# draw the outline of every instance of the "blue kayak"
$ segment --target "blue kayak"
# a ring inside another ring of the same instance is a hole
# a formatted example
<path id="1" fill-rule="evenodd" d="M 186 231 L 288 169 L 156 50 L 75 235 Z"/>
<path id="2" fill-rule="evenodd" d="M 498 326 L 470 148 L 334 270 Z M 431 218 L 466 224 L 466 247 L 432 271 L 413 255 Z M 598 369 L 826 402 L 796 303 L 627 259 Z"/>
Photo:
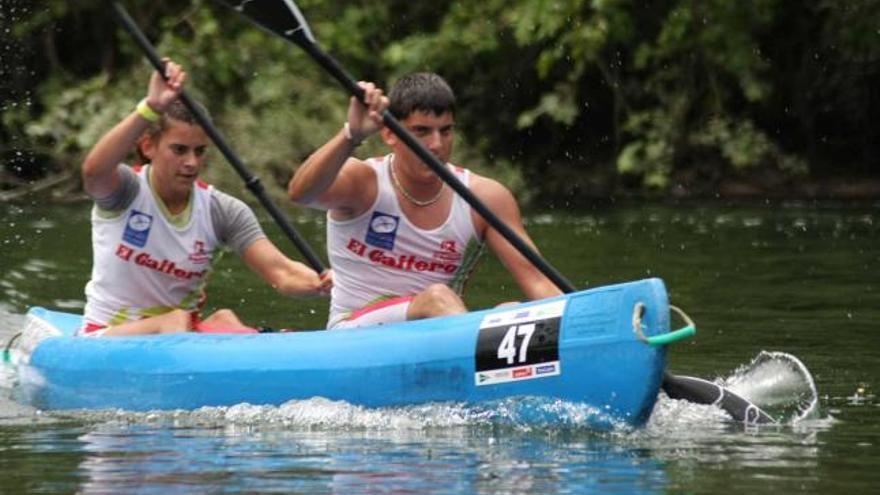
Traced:
<path id="1" fill-rule="evenodd" d="M 95 409 L 118 408 L 135 411 L 182 409 L 240 404 L 279 405 L 291 400 L 321 397 L 369 407 L 390 407 L 437 402 L 477 403 L 520 397 L 539 397 L 585 404 L 604 412 L 615 421 L 637 426 L 645 422 L 654 406 L 665 368 L 665 347 L 646 344 L 645 337 L 661 338 L 669 332 L 670 317 L 666 290 L 661 279 L 650 279 L 590 289 L 553 298 L 458 315 L 350 330 L 251 334 L 213 334 L 183 333 L 151 336 L 91 338 L 73 337 L 82 316 L 40 308 L 30 309 L 23 332 L 12 348 L 12 361 L 19 369 L 18 393 L 25 402 L 42 409 Z"/>

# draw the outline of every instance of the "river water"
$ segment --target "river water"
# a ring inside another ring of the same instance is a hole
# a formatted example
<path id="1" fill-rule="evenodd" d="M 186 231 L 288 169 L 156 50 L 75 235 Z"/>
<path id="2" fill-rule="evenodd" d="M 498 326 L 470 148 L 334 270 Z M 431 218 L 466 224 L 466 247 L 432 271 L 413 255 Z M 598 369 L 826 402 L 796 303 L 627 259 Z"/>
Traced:
<path id="1" fill-rule="evenodd" d="M 771 203 L 745 206 L 669 206 L 645 204 L 614 205 L 581 212 L 550 210 L 527 215 L 528 227 L 547 259 L 580 288 L 655 276 L 665 279 L 672 303 L 685 309 L 697 323 L 698 336 L 669 349 L 672 371 L 712 379 L 738 377 L 736 371 L 764 351 L 780 351 L 798 357 L 812 373 L 818 393 L 818 410 L 803 420 L 766 428 L 733 423 L 718 409 L 661 398 L 645 428 L 595 433 L 578 424 L 577 404 L 558 426 L 498 422 L 456 405 L 442 404 L 374 411 L 321 399 L 293 402 L 277 407 L 240 406 L 169 412 L 84 411 L 57 413 L 35 410 L 12 400 L 13 373 L 7 368 L 0 377 L 0 493 L 669 493 L 771 492 L 841 493 L 872 492 L 880 483 L 880 403 L 875 396 L 880 376 L 880 298 L 877 279 L 880 268 L 878 205 L 853 206 L 806 203 Z M 0 339 L 5 343 L 17 330 L 28 307 L 36 305 L 79 311 L 90 266 L 88 204 L 0 206 Z M 323 324 L 327 302 L 281 300 L 229 255 L 213 276 L 208 305 L 232 307 L 254 325 L 316 327 Z M 511 278 L 488 255 L 469 283 L 467 302 L 476 309 L 519 297 Z M 294 225 L 323 253 L 322 218 L 308 215 Z M 264 222 L 271 237 L 293 254 L 275 228 Z"/>

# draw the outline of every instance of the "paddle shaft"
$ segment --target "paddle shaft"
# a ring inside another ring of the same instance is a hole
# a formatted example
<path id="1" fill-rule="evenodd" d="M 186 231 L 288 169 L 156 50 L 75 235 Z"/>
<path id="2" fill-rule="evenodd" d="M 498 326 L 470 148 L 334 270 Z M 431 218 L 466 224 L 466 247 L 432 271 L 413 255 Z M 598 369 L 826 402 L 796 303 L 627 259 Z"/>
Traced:
<path id="1" fill-rule="evenodd" d="M 734 420 L 749 424 L 775 424 L 776 420 L 758 407 L 744 398 L 717 384 L 700 378 L 670 374 L 666 371 L 663 382 L 663 389 L 670 398 L 687 400 L 693 403 L 718 406 L 729 414 Z"/>
<path id="2" fill-rule="evenodd" d="M 576 291 L 575 287 L 528 244 L 490 209 L 441 162 L 418 141 L 387 108 L 382 114 L 383 124 L 397 136 L 431 169 L 512 245 L 562 291 L 568 293 Z M 329 73 L 363 104 L 365 100 L 364 91 L 350 74 L 331 56 L 324 51 L 314 42 L 304 37 L 298 37 L 293 40 L 300 46 L 323 68 Z"/>
<path id="3" fill-rule="evenodd" d="M 324 265 L 312 249 L 292 226 L 285 215 L 280 209 L 269 197 L 259 178 L 253 175 L 231 148 L 220 132 L 211 122 L 204 112 L 184 89 L 178 98 L 191 113 L 215 145 L 244 181 L 247 187 L 257 198 L 283 232 L 295 245 L 309 264 L 316 272 L 321 273 L 325 271 Z M 114 7 L 118 20 L 137 43 L 151 63 L 161 75 L 165 78 L 164 64 L 153 46 L 120 3 L 114 2 Z"/>

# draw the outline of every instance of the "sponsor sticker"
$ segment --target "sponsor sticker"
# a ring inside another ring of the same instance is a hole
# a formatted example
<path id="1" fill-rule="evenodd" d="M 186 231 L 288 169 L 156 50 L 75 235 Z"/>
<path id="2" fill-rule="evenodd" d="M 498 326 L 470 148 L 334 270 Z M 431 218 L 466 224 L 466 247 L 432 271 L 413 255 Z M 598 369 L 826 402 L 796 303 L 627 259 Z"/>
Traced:
<path id="1" fill-rule="evenodd" d="M 370 222 L 365 240 L 367 244 L 387 250 L 393 250 L 395 242 L 397 230 L 399 225 L 399 217 L 376 211 L 374 211 Z"/>
<path id="2" fill-rule="evenodd" d="M 512 370 L 512 378 L 525 378 L 530 377 L 534 375 L 533 371 L 531 367 L 522 367 L 524 368 L 519 368 Z"/>
<path id="3" fill-rule="evenodd" d="M 497 370 L 499 371 L 485 372 L 480 372 L 476 374 L 477 385 L 505 382 L 511 380 L 511 370 Z"/>
<path id="4" fill-rule="evenodd" d="M 151 215 L 133 209 L 130 213 L 126 223 L 125 229 L 123 233 L 123 240 L 128 243 L 137 247 L 144 247 L 148 239 L 153 220 Z"/>
<path id="5" fill-rule="evenodd" d="M 556 374 L 558 370 L 557 363 L 549 363 L 547 364 L 535 366 L 535 374 L 538 375 Z"/>
<path id="6" fill-rule="evenodd" d="M 475 373 L 475 386 L 493 385 L 512 382 L 561 375 L 560 370 L 559 361 L 555 362 L 516 368 L 490 371 L 479 371 Z"/>
<path id="7" fill-rule="evenodd" d="M 548 318 L 561 317 L 565 309 L 566 303 L 565 299 L 531 306 L 525 309 L 513 309 L 504 311 L 492 312 L 486 315 L 481 323 L 480 328 L 494 327 L 500 324 L 513 324 L 522 322 L 528 319 L 543 319 Z"/>
<path id="8" fill-rule="evenodd" d="M 561 368 L 559 357 L 559 336 L 561 320 L 565 309 L 566 300 L 551 302 L 512 310 L 493 312 L 485 316 L 481 323 L 475 353 L 475 382 L 477 386 L 488 385 L 561 375 Z"/>

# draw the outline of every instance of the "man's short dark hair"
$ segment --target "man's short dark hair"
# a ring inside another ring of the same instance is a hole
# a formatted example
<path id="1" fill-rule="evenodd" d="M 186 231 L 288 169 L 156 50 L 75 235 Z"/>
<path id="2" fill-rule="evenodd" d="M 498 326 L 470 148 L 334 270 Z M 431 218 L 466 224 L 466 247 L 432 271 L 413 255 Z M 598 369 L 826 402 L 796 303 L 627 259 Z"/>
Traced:
<path id="1" fill-rule="evenodd" d="M 446 112 L 455 113 L 455 96 L 451 88 L 443 78 L 435 73 L 425 72 L 420 72 L 405 76 L 396 82 L 389 93 L 390 104 L 389 109 L 394 116 L 399 119 L 404 119 L 414 112 L 419 111 L 432 113 L 438 116 Z"/>

